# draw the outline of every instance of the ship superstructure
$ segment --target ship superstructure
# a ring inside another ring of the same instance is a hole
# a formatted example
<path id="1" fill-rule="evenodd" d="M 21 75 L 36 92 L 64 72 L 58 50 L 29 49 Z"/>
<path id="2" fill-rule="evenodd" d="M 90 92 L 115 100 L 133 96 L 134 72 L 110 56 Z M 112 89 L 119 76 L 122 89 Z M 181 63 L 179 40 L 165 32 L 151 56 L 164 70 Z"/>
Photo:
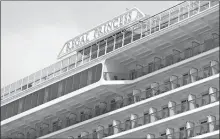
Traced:
<path id="1" fill-rule="evenodd" d="M 148 139 L 161 138 L 219 138 L 219 16 L 219 1 L 185 1 L 158 14 L 151 16 L 144 15 L 138 8 L 131 9 L 107 22 L 100 25 L 91 30 L 76 37 L 66 42 L 61 51 L 58 57 L 58 62 L 46 68 L 5 87 L 1 89 L 1 138 L 69 138 L 73 139 L 92 138 L 144 138 Z"/>

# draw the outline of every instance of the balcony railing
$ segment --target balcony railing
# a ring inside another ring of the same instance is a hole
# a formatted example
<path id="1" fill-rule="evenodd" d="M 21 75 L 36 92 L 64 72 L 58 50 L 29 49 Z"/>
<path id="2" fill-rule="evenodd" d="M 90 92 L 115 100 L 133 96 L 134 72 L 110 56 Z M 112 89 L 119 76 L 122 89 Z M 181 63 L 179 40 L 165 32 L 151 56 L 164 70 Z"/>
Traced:
<path id="1" fill-rule="evenodd" d="M 103 43 L 103 40 L 97 42 L 85 49 L 80 51 L 75 55 L 69 57 L 61 61 L 51 65 L 50 66 L 30 75 L 30 76 L 24 78 L 5 87 L 1 88 L 1 99 L 6 99 L 12 95 L 20 93 L 25 90 L 32 87 L 40 84 L 44 82 L 62 74 L 86 63 L 104 55 L 117 49 L 141 38 L 148 36 L 152 34 L 182 21 L 207 10 L 219 4 L 219 1 L 189 1 L 191 2 L 186 1 L 164 11 L 158 14 L 143 20 L 136 24 L 132 26 L 127 28 L 116 34 L 109 38 L 105 38 L 105 46 L 99 45 Z"/>
<path id="2" fill-rule="evenodd" d="M 214 120 L 216 121 L 204 123 L 200 125 L 187 129 L 177 132 L 175 132 L 172 134 L 167 135 L 158 137 L 158 139 L 178 139 L 176 138 L 181 139 L 186 139 L 194 137 L 208 133 L 213 132 L 219 130 L 219 120 Z M 208 126 L 211 125 L 213 126 Z"/>
<path id="3" fill-rule="evenodd" d="M 44 126 L 40 129 L 45 130 L 39 136 L 47 135 L 48 134 L 56 131 L 84 121 L 103 114 L 135 103 L 161 94 L 169 91 L 186 85 L 200 80 L 217 74 L 219 73 L 219 63 L 217 64 L 209 67 L 205 69 L 201 69 L 186 78 L 185 77 L 181 77 L 175 76 L 176 78 L 172 81 L 161 84 L 155 87 L 150 88 L 145 91 L 140 92 L 138 95 L 134 95 L 123 99 L 123 98 L 114 102 L 109 103 L 103 102 L 101 107 L 97 107 L 94 109 L 89 110 L 86 112 L 80 115 L 80 120 L 75 120 L 78 119 L 76 114 L 71 114 L 66 116 L 66 122 L 61 120 L 59 125 L 63 125 L 58 127 L 53 128 L 57 130 L 50 131 L 48 126 Z M 196 107 L 199 107 L 203 105 L 210 104 L 211 100 L 209 98 L 210 94 L 208 97 L 204 97 L 201 99 L 196 99 L 197 103 Z M 182 103 L 181 106 L 179 105 L 176 106 L 176 113 L 183 113 L 183 107 L 185 111 L 189 110 L 188 106 L 189 102 L 185 102 L 187 103 Z M 170 115 L 168 111 L 167 110 L 165 111 L 157 112 L 157 119 L 162 119 L 160 118 L 166 117 Z M 216 93 L 215 96 L 218 101 L 219 99 L 219 93 Z M 38 136 L 35 132 L 33 136 Z"/>
<path id="4" fill-rule="evenodd" d="M 219 38 L 215 38 L 207 40 L 206 39 L 205 43 L 196 45 L 188 48 L 181 52 L 177 50 L 173 49 L 173 53 L 176 53 L 171 55 L 170 55 L 163 59 L 159 58 L 160 57 L 155 57 L 154 62 L 150 62 L 152 63 L 139 69 L 129 71 L 131 72 L 129 73 L 124 73 L 106 72 L 104 74 L 104 79 L 107 80 L 133 80 L 135 79 L 151 73 L 161 69 L 179 62 L 190 58 L 197 55 L 205 52 L 214 48 L 219 47 L 219 41 L 218 43 Z"/>
<path id="5" fill-rule="evenodd" d="M 115 126 L 109 127 L 111 128 L 106 128 L 102 130 L 95 133 L 96 137 L 95 137 L 96 139 L 98 134 L 100 139 L 100 136 L 105 137 L 111 136 L 111 135 L 126 131 L 131 129 L 145 125 L 149 123 L 152 123 L 162 119 L 183 113 L 193 109 L 194 109 L 210 104 L 218 101 L 220 100 L 206 101 L 209 100 L 209 99 L 202 97 L 198 98 L 197 98 L 191 101 L 187 101 L 187 102 L 176 105 L 176 106 L 165 109 L 160 110 L 150 114 L 137 118 L 133 120 L 129 120 L 125 122 L 121 122 L 121 123 Z M 94 133 L 87 135 L 80 138 L 94 138 L 94 134 Z M 209 93 L 208 98 L 215 97 L 220 92 L 216 92 L 212 94 L 210 94 Z M 192 104 L 196 105 L 195 106 L 194 108 L 188 106 Z M 200 134 L 204 134 L 203 132 L 199 132 Z M 172 111 L 172 114 L 170 114 L 170 111 Z M 208 130 L 207 128 L 207 132 L 212 130 Z M 197 136 L 197 134 L 194 134 L 194 136 Z M 196 127 L 195 129 L 197 129 Z M 218 127 L 217 129 L 219 129 Z"/>

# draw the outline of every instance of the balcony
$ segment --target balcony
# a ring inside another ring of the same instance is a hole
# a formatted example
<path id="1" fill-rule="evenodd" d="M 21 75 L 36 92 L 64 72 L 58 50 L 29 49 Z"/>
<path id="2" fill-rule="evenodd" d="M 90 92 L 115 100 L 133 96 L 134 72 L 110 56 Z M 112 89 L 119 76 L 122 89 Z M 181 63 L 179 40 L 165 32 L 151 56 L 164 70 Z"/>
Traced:
<path id="1" fill-rule="evenodd" d="M 212 103 L 216 103 L 220 100 L 218 99 L 213 99 L 213 97 L 220 93 L 219 92 L 215 92 L 215 93 L 209 95 L 204 98 L 205 97 L 198 98 L 192 99 L 194 100 L 189 101 L 170 107 L 169 108 L 158 111 L 154 108 L 150 108 L 149 110 L 149 114 L 141 117 L 139 117 L 135 114 L 131 114 L 131 119 L 127 120 L 124 122 L 113 120 L 113 126 L 108 128 L 102 128 L 105 126 L 100 126 L 96 129 L 99 131 L 97 131 L 94 136 L 94 133 L 85 135 L 86 136 L 82 136 L 79 138 L 97 138 L 99 139 L 120 133 L 136 128 L 155 122 L 159 121 L 163 119 L 181 114 L 198 108 L 203 107 Z M 190 134 L 191 137 L 203 134 L 209 132 L 217 130 L 219 130 L 216 125 L 214 129 L 209 128 L 211 129 L 210 130 L 206 129 L 198 132 L 197 130 L 201 128 L 195 127 L 194 130 L 193 134 Z M 176 138 L 180 134 L 176 133 L 171 135 L 175 135 Z M 201 127 L 203 127 L 208 124 L 205 124 Z M 182 135 L 182 131 L 180 136 L 185 136 L 183 135 Z M 212 101 L 207 101 L 207 100 L 211 100 Z M 170 135 L 166 135 L 169 136 L 170 138 Z M 165 119 L 164 122 L 166 122 Z M 192 130 L 192 128 L 189 129 Z"/>
<path id="2" fill-rule="evenodd" d="M 35 132 L 31 132 L 33 133 L 33 138 L 40 137 L 66 128 L 78 123 L 82 123 L 82 122 L 87 120 L 104 114 L 132 104 L 151 98 L 172 90 L 179 88 L 188 84 L 196 82 L 209 77 L 215 75 L 219 73 L 219 63 L 215 61 L 210 63 L 210 66 L 204 69 L 197 70 L 194 68 L 190 70 L 189 69 L 189 74 L 186 79 L 186 77 L 185 76 L 181 77 L 175 76 L 170 77 L 170 81 L 160 85 L 158 84 L 152 83 L 151 88 L 146 90 L 147 91 L 140 92 L 142 91 L 136 91 L 132 96 L 125 98 L 118 97 L 118 98 L 113 101 L 109 103 L 103 102 L 95 106 L 95 109 L 88 109 L 84 112 L 80 114 L 80 118 L 76 118 L 78 116 L 73 113 L 68 115 L 64 115 L 63 119 L 59 119 L 59 118 L 54 122 L 53 127 L 53 129 L 49 128 L 49 125 L 44 123 L 40 124 L 40 129 L 39 129 L 40 134 Z M 158 113 L 158 119 L 161 119 L 161 117 L 164 117 L 163 113 Z M 202 104 L 199 101 L 199 106 L 203 104 L 206 102 L 201 102 Z M 219 99 L 219 94 L 216 94 L 217 99 Z M 181 113 L 182 112 L 181 108 L 177 113 Z M 169 116 L 168 113 L 165 113 L 165 117 Z"/>
<path id="3" fill-rule="evenodd" d="M 209 10 L 213 9 L 218 6 L 219 2 L 217 1 L 206 1 L 205 3 L 202 1 L 196 1 L 188 2 L 186 1 L 162 12 L 149 18 L 143 20 L 136 24 L 131 27 L 124 29 L 117 33 L 109 37 L 104 39 L 104 47 L 103 44 L 103 40 L 94 43 L 90 46 L 84 49 L 79 51 L 76 55 L 73 55 L 61 61 L 51 65 L 35 73 L 31 74 L 31 75 L 9 85 L 1 89 L 1 99 L 4 100 L 11 98 L 14 96 L 22 93 L 48 81 L 51 81 L 56 78 L 62 76 L 75 70 L 79 67 L 88 63 L 95 62 L 97 58 L 106 57 L 104 56 L 110 55 L 111 52 L 121 49 L 122 47 L 132 43 L 132 42 L 136 42 L 142 39 L 142 38 L 146 38 L 153 34 L 157 33 L 168 28 L 171 28 L 178 23 L 185 21 L 187 19 L 191 19 L 200 14 L 208 13 Z"/>
<path id="4" fill-rule="evenodd" d="M 206 134 L 212 132 L 219 130 L 219 120 L 215 120 L 215 121 L 205 123 L 198 125 L 194 127 L 191 127 L 187 129 L 181 130 L 183 131 L 174 132 L 174 133 L 163 136 L 157 137 L 160 139 L 176 139 L 176 138 L 180 139 L 184 139 L 193 138 L 193 137 L 198 138 L 198 136 Z"/>
<path id="5" fill-rule="evenodd" d="M 153 62 L 150 62 L 147 66 L 143 66 L 140 68 L 136 70 L 133 70 L 128 73 L 123 73 L 105 72 L 104 75 L 104 79 L 109 81 L 120 80 L 133 80 L 151 73 L 174 64 L 190 58 L 192 57 L 208 51 L 215 48 L 219 47 L 219 38 L 217 34 L 213 34 L 214 37 L 212 39 L 204 40 L 206 41 L 202 44 L 198 44 L 194 46 L 188 48 L 181 52 L 177 50 L 173 49 L 173 54 L 168 56 L 167 56 L 163 59 L 156 57 L 155 57 Z"/>

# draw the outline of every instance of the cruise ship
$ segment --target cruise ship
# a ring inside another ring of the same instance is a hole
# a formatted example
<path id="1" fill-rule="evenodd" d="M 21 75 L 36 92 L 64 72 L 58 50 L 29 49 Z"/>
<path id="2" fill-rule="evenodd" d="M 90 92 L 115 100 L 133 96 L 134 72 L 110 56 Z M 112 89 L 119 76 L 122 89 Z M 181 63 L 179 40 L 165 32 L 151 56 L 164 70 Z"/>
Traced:
<path id="1" fill-rule="evenodd" d="M 148 15 L 135 8 L 128 9 L 123 13 L 108 21 L 99 25 L 88 31 L 67 41 L 62 48 L 57 58 L 57 62 L 41 70 L 2 88 L 1 93 L 1 138 L 6 139 L 26 138 L 33 139 L 45 139 L 49 138 L 66 139 L 114 139 L 118 138 L 169 139 L 219 138 L 219 16 L 219 1 L 185 1 L 155 15 Z"/>

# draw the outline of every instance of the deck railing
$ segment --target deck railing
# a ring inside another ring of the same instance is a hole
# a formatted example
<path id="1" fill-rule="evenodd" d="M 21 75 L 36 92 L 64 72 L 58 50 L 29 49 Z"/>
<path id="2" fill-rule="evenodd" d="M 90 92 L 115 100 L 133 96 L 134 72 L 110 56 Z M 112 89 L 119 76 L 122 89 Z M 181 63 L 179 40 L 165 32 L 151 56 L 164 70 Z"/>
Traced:
<path id="1" fill-rule="evenodd" d="M 167 135 L 158 137 L 158 139 L 168 139 L 170 138 L 175 139 L 179 138 L 177 139 L 186 139 L 194 137 L 208 133 L 213 132 L 219 130 L 219 120 L 215 120 L 215 121 L 203 123 L 204 124 L 197 125 L 197 126 L 182 130 L 182 131 L 175 132 L 172 134 Z"/>
<path id="2" fill-rule="evenodd" d="M 203 44 L 200 44 L 196 43 L 196 45 L 189 47 L 183 51 L 182 52 L 175 49 L 173 49 L 173 54 L 168 56 L 167 56 L 163 59 L 159 57 L 155 57 L 153 62 L 150 63 L 146 66 L 142 66 L 142 67 L 138 69 L 132 70 L 128 73 L 122 73 L 108 72 L 104 72 L 104 79 L 107 80 L 133 80 L 135 79 L 151 73 L 161 69 L 179 62 L 205 52 L 214 48 L 219 47 L 219 37 L 214 38 L 206 40 Z"/>
<path id="3" fill-rule="evenodd" d="M 106 102 L 102 102 L 102 106 L 101 104 L 100 107 L 93 109 L 85 111 L 81 116 L 80 114 L 80 118 L 77 118 L 77 115 L 73 114 L 71 117 L 68 115 L 66 116 L 67 120 L 66 122 L 61 120 L 61 122 L 59 119 L 59 124 L 55 124 L 59 127 L 53 128 L 56 130 L 49 130 L 49 126 L 42 126 L 41 130 L 41 134 L 34 133 L 31 137 L 34 138 L 34 137 L 46 135 L 50 133 L 70 126 L 87 120 L 98 116 L 118 109 L 150 98 L 164 93 L 169 91 L 186 85 L 206 78 L 210 77 L 214 75 L 219 74 L 219 63 L 215 65 L 208 67 L 205 69 L 199 69 L 195 72 L 186 77 L 184 76 L 180 77 L 173 75 L 173 76 L 177 77 L 173 80 L 165 83 L 159 84 L 158 82 L 158 86 L 147 89 L 145 91 L 141 91 L 139 94 L 130 96 L 131 97 L 122 98 L 113 102 L 108 103 Z M 213 102 L 219 101 L 219 91 L 218 91 L 211 94 L 205 93 L 209 95 L 207 95 L 201 98 L 197 98 L 196 100 L 193 100 L 193 104 L 195 104 L 195 108 L 200 107 L 204 105 L 209 104 Z M 186 102 L 176 105 L 174 114 L 178 114 L 189 110 L 189 105 L 191 101 L 186 101 Z M 155 115 L 157 115 L 156 119 L 161 119 L 167 117 L 171 115 L 169 111 L 170 108 L 162 111 L 158 111 Z M 144 117 L 141 118 L 145 121 L 145 124 L 148 123 L 146 119 L 145 120 L 143 119 Z M 104 132 L 106 133 L 107 128 Z M 76 120 L 76 119 L 80 119 L 81 120 Z"/>
<path id="4" fill-rule="evenodd" d="M 106 42 L 104 47 L 100 45 L 100 50 L 98 45 L 103 43 L 103 40 L 95 43 L 89 47 L 81 51 L 80 51 L 75 55 L 73 55 L 63 60 L 51 65 L 50 66 L 30 75 L 30 76 L 24 78 L 5 87 L 1 88 L 1 99 L 5 99 L 13 95 L 21 92 L 33 87 L 62 74 L 68 71 L 75 69 L 75 68 L 104 55 L 130 43 L 144 37 L 148 36 L 152 34 L 182 21 L 188 18 L 198 14 L 207 10 L 219 4 L 219 1 L 186 1 L 162 12 L 148 18 L 141 20 L 136 24 L 126 28 L 109 38 L 106 38 L 105 41 Z M 90 53 L 84 53 L 84 51 L 88 51 L 88 48 L 90 49 Z"/>

